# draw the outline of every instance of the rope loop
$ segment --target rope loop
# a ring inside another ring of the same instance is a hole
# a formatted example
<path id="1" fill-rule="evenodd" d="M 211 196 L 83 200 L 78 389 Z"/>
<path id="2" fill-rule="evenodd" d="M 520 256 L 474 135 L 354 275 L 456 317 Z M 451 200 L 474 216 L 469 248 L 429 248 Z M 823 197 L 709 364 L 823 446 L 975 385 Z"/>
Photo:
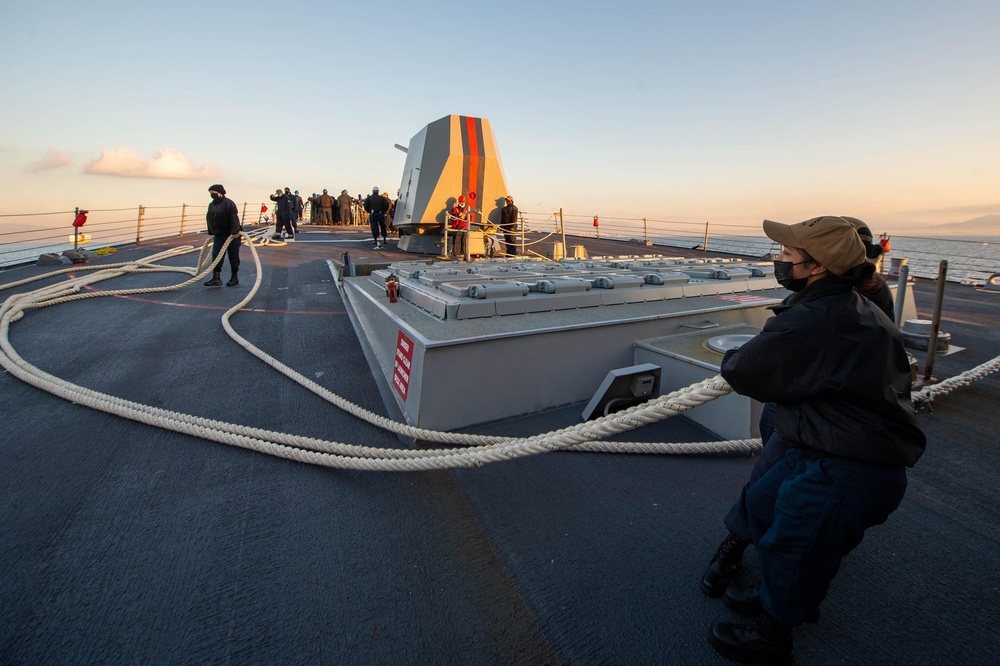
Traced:
<path id="1" fill-rule="evenodd" d="M 27 311 L 78 300 L 179 290 L 200 281 L 219 264 L 234 237 L 229 237 L 214 260 L 207 261 L 211 237 L 199 248 L 188 246 L 173 248 L 139 260 L 96 266 L 75 266 L 0 286 L 0 291 L 73 273 L 69 279 L 8 297 L 0 307 L 0 365 L 20 380 L 72 402 L 153 426 L 304 463 L 335 468 L 377 471 L 418 471 L 476 466 L 559 450 L 592 452 L 662 454 L 756 453 L 762 447 L 759 439 L 687 443 L 609 442 L 600 440 L 675 416 L 729 393 L 733 389 L 719 375 L 601 418 L 525 438 L 454 433 L 430 430 L 396 422 L 363 408 L 326 389 L 249 342 L 234 329 L 230 319 L 253 299 L 262 284 L 262 267 L 257 247 L 285 245 L 270 239 L 265 230 L 242 234 L 257 267 L 254 283 L 247 295 L 223 314 L 221 324 L 229 336 L 247 352 L 336 407 L 375 426 L 415 440 L 444 445 L 450 448 L 386 449 L 318 439 L 225 422 L 159 408 L 85 388 L 45 372 L 21 358 L 9 340 L 10 324 L 21 320 Z M 178 272 L 186 277 L 175 284 L 150 288 L 91 291 L 83 288 L 131 273 Z M 914 395 L 914 401 L 929 401 L 1000 369 L 1000 357 Z M 195 268 L 163 265 L 159 262 L 198 251 Z"/>

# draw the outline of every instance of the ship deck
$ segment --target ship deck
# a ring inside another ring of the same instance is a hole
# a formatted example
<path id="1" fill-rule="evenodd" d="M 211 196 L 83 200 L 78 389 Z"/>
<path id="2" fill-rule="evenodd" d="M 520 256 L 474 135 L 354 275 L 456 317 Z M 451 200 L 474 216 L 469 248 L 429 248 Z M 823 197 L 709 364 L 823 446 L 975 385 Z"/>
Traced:
<path id="1" fill-rule="evenodd" d="M 753 458 L 723 455 L 677 456 L 552 453 L 468 469 L 413 473 L 358 472 L 311 466 L 136 423 L 64 401 L 3 373 L 0 534 L 0 655 L 5 663 L 402 663 L 571 664 L 725 663 L 706 642 L 708 626 L 731 615 L 719 600 L 703 597 L 698 582 L 725 529 L 721 520 L 753 466 Z M 901 507 L 845 560 L 822 608 L 821 622 L 795 631 L 798 663 L 992 663 L 1000 649 L 1000 496 L 997 412 L 1000 378 L 996 373 L 936 401 L 919 419 L 929 439 Z M 11 342 L 23 357 L 58 377 L 147 404 L 274 430 L 385 448 L 414 445 L 339 410 L 283 377 L 231 342 L 219 324 L 220 315 L 245 295 L 255 271 L 245 248 L 240 288 L 192 288 L 160 295 L 92 299 L 33 311 L 11 327 Z M 376 413 L 395 417 L 385 383 L 372 373 L 329 266 L 347 250 L 358 267 L 376 267 L 413 256 L 370 249 L 368 234 L 356 228 L 308 229 L 285 247 L 260 247 L 264 284 L 253 302 L 232 319 L 235 329 L 273 356 L 336 393 Z M 964 351 L 936 357 L 935 376 L 948 377 L 1000 355 L 1000 295 L 948 283 L 941 326 Z M 517 436 L 546 432 L 579 421 L 581 404 L 475 427 L 476 432 Z M 616 437 L 628 441 L 702 441 L 710 436 L 683 415 Z M 700 252 L 582 239 L 591 254 L 649 254 L 703 256 Z M 125 261 L 174 245 L 201 243 L 202 235 L 122 249 L 91 264 Z M 913 284 L 920 316 L 930 319 L 935 284 L 921 279 Z M 0 273 L 2 284 L 52 270 L 29 265 Z M 164 284 L 177 279 L 158 274 L 121 277 L 120 284 Z M 757 569 L 750 550 L 743 575 L 749 580 Z M 169 260 L 191 266 L 192 256 Z"/>

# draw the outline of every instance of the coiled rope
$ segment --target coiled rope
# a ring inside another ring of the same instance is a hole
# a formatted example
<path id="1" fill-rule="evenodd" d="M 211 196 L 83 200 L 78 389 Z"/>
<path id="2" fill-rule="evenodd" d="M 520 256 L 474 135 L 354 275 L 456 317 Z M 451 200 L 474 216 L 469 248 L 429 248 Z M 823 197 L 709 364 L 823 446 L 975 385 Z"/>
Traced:
<path id="1" fill-rule="evenodd" d="M 22 359 L 9 342 L 9 327 L 29 310 L 81 299 L 179 290 L 200 280 L 219 264 L 232 237 L 228 239 L 215 260 L 203 267 L 210 239 L 201 248 L 196 268 L 156 265 L 158 261 L 195 251 L 189 246 L 168 250 L 141 260 L 93 267 L 75 267 L 0 286 L 2 290 L 65 273 L 93 269 L 92 274 L 9 297 L 0 308 L 0 365 L 23 381 L 72 402 L 154 426 L 297 461 L 337 468 L 389 471 L 413 471 L 475 466 L 558 450 L 628 453 L 683 453 L 754 452 L 760 449 L 759 439 L 687 443 L 600 442 L 596 440 L 656 422 L 729 393 L 731 389 L 719 375 L 617 413 L 563 429 L 526 438 L 474 435 L 433 431 L 398 423 L 369 411 L 329 391 L 257 348 L 234 330 L 229 319 L 253 298 L 262 283 L 262 268 L 256 246 L 260 231 L 253 237 L 243 233 L 256 265 L 255 283 L 247 295 L 223 315 L 221 323 L 229 336 L 253 355 L 337 407 L 376 426 L 416 439 L 469 447 L 462 449 L 384 449 L 316 439 L 229 423 L 153 407 L 81 387 L 44 372 Z M 193 276 L 178 284 L 151 288 L 80 292 L 83 287 L 132 272 L 182 272 Z"/>

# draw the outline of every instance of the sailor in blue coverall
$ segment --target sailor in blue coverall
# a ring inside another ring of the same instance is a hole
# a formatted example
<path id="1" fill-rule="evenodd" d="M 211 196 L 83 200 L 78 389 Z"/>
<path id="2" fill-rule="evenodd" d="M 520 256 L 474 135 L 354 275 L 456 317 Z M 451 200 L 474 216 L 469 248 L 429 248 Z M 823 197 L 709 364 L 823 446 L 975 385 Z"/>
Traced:
<path id="1" fill-rule="evenodd" d="M 882 310 L 857 292 L 873 285 L 875 268 L 865 261 L 865 249 L 853 226 L 841 217 L 825 216 L 793 225 L 764 221 L 764 233 L 784 247 L 775 264 L 775 279 L 795 293 L 775 310 L 776 316 L 767 321 L 761 333 L 738 349 L 726 352 L 721 373 L 736 391 L 764 403 L 775 403 L 775 434 L 789 450 L 746 491 L 744 520 L 759 556 L 761 586 L 733 596 L 739 610 L 760 609 L 752 624 L 720 623 L 713 626 L 708 639 L 721 654 L 735 660 L 783 661 L 792 655 L 791 629 L 805 621 L 816 622 L 820 605 L 843 557 L 860 543 L 867 528 L 883 523 L 899 505 L 907 485 L 905 467 L 914 465 L 926 446 L 910 401 L 910 370 L 899 331 Z"/>

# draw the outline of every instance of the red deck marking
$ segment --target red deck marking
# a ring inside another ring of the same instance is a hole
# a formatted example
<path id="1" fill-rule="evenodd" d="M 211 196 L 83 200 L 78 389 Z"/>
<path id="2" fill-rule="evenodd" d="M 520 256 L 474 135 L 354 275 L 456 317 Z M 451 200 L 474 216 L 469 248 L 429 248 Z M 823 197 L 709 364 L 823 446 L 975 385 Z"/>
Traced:
<path id="1" fill-rule="evenodd" d="M 220 310 L 224 311 L 229 310 L 232 306 L 221 306 L 170 302 L 135 296 L 125 295 L 117 295 L 116 298 L 138 302 L 194 309 Z M 239 312 L 247 312 L 277 314 L 318 315 L 347 315 L 347 311 L 312 311 L 290 310 L 282 310 L 255 308 L 244 308 Z M 106 291 L 88 284 L 85 289 L 97 292 Z M 70 278 L 74 274 L 67 274 Z"/>

